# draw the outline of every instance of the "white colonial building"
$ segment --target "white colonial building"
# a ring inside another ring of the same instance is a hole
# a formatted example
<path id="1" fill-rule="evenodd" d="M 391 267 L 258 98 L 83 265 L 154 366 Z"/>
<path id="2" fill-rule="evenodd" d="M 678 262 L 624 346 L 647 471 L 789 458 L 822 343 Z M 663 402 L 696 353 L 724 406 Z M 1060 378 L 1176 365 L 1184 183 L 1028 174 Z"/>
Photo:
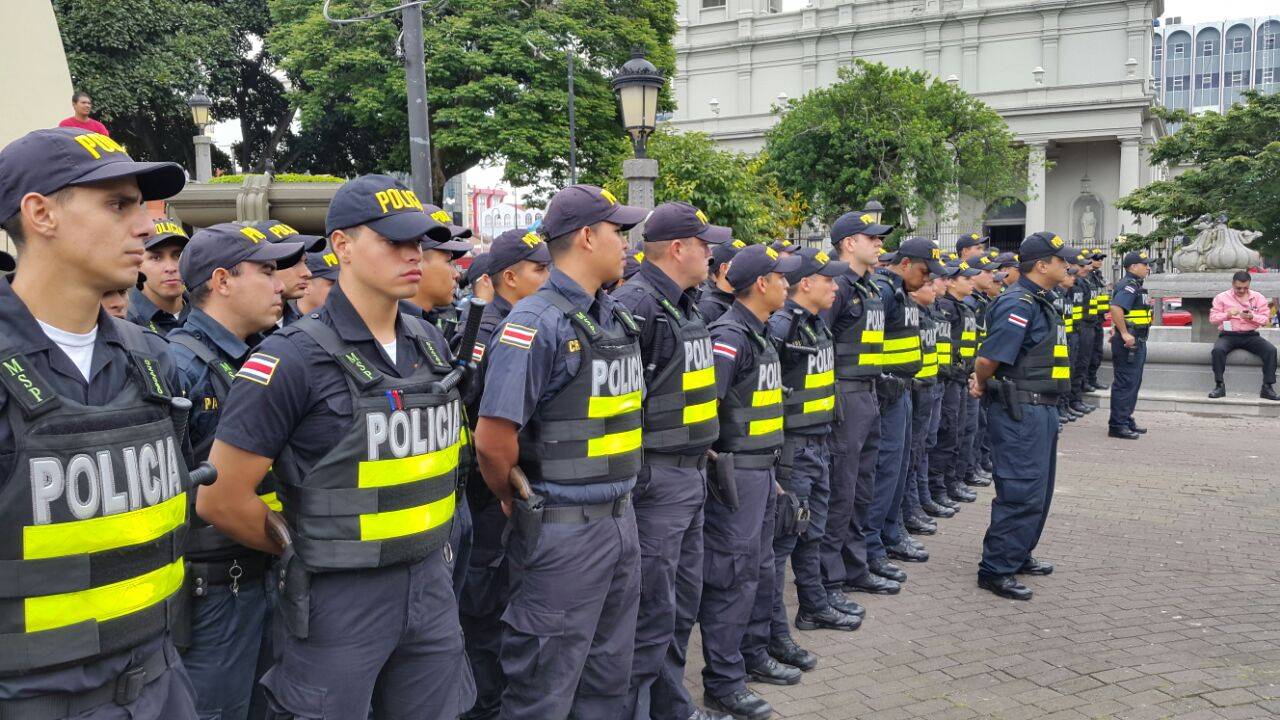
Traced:
<path id="1" fill-rule="evenodd" d="M 1034 161 L 1029 170 L 1033 199 L 1006 212 L 990 212 L 986 204 L 964 198 L 921 222 L 920 230 L 951 246 L 957 234 L 985 226 L 999 246 L 1012 247 L 1027 233 L 1051 228 L 1074 244 L 1108 244 L 1120 230 L 1140 227 L 1133 217 L 1114 208 L 1114 200 L 1155 179 L 1143 153 L 1165 130 L 1151 114 L 1156 94 L 1151 79 L 1152 21 L 1163 12 L 1163 0 L 810 0 L 806 8 L 775 0 L 680 0 L 676 39 L 677 67 L 673 90 L 678 107 L 671 120 L 678 129 L 704 131 L 730 148 L 751 152 L 763 146 L 763 132 L 776 121 L 774 107 L 837 80 L 837 70 L 857 58 L 926 71 L 977 96 L 1004 116 L 1017 139 L 1030 147 Z"/>

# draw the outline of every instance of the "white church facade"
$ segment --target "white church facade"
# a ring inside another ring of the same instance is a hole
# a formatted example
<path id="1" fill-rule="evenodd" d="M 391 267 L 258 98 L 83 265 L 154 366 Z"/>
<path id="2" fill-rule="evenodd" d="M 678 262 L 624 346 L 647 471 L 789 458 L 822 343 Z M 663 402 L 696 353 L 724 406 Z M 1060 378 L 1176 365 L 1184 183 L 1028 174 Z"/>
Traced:
<path id="1" fill-rule="evenodd" d="M 1156 93 L 1151 79 L 1152 21 L 1163 12 L 1163 0 L 808 0 L 808 7 L 794 8 L 777 0 L 680 0 L 676 40 L 677 65 L 673 88 L 678 107 L 671 120 L 677 129 L 704 131 L 729 148 L 752 152 L 763 147 L 763 134 L 776 120 L 774 105 L 836 81 L 838 69 L 857 58 L 926 71 L 977 96 L 1003 116 L 1019 142 L 1029 146 L 1033 160 L 1028 171 L 1032 198 L 1000 212 L 967 197 L 918 222 L 917 230 L 951 247 L 957 235 L 984 227 L 1001 247 L 1012 247 L 1026 234 L 1048 228 L 1079 245 L 1109 245 L 1117 233 L 1142 227 L 1132 216 L 1113 207 L 1117 199 L 1157 178 L 1145 156 L 1150 145 L 1166 131 L 1152 113 Z"/>

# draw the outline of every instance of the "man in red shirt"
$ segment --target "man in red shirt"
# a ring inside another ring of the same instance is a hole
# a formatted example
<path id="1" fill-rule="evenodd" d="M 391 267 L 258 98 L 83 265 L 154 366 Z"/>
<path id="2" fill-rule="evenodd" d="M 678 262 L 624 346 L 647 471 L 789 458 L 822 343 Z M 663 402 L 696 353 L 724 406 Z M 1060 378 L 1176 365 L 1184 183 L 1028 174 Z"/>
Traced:
<path id="1" fill-rule="evenodd" d="M 1221 293 L 1214 299 L 1209 319 L 1212 324 L 1220 326 L 1220 335 L 1212 350 L 1212 362 L 1216 385 L 1209 398 L 1219 398 L 1225 395 L 1224 375 L 1227 357 L 1233 350 L 1243 349 L 1258 356 L 1263 363 L 1263 383 L 1260 395 L 1264 399 L 1280 401 L 1274 387 L 1276 381 L 1277 351 L 1275 346 L 1260 336 L 1258 329 L 1265 326 L 1269 317 L 1267 301 L 1261 293 L 1250 289 L 1251 275 L 1245 271 L 1238 271 L 1233 277 L 1232 289 Z"/>
<path id="2" fill-rule="evenodd" d="M 84 91 L 75 91 L 72 98 L 74 115 L 63 120 L 59 123 L 59 127 L 70 127 L 84 129 L 107 136 L 111 136 L 108 130 L 100 121 L 88 117 L 93 109 L 92 99 Z"/>

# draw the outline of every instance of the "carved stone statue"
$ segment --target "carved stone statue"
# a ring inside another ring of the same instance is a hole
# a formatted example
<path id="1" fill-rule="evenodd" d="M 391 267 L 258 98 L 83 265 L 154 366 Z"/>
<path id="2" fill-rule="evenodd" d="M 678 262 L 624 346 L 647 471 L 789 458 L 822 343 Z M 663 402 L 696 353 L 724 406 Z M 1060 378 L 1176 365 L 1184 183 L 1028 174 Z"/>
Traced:
<path id="1" fill-rule="evenodd" d="M 1174 252 L 1172 264 L 1182 272 L 1209 272 L 1241 269 L 1260 264 L 1261 260 L 1259 253 L 1247 247 L 1252 241 L 1261 236 L 1261 232 L 1235 230 L 1227 227 L 1225 215 L 1214 218 L 1206 214 L 1197 220 L 1195 227 L 1200 231 L 1193 241 Z"/>
<path id="2" fill-rule="evenodd" d="M 1081 217 L 1081 239 L 1084 245 L 1089 245 L 1093 244 L 1096 238 L 1096 217 L 1091 207 L 1086 206 Z"/>

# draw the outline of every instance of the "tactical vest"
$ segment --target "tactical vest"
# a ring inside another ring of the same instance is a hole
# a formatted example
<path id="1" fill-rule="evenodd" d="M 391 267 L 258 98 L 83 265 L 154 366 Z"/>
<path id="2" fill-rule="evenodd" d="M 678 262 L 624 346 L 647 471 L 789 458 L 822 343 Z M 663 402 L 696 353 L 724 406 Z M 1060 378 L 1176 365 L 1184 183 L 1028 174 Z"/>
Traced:
<path id="1" fill-rule="evenodd" d="M 1100 318 L 1104 316 L 1109 312 L 1110 306 L 1110 295 L 1105 282 L 1100 276 L 1096 276 L 1096 282 L 1097 290 L 1095 296 L 1096 308 L 1095 315 Z"/>
<path id="2" fill-rule="evenodd" d="M 1082 279 L 1078 279 L 1076 284 L 1070 296 L 1071 301 L 1068 328 L 1068 334 L 1079 330 L 1084 318 L 1085 299 L 1087 295 L 1086 290 L 1080 286 Z"/>
<path id="3" fill-rule="evenodd" d="M 1153 321 L 1153 310 L 1150 304 L 1148 293 L 1144 286 L 1137 284 L 1135 290 L 1133 307 L 1125 311 L 1126 322 L 1134 336 L 1140 338 L 1147 338 Z"/>
<path id="4" fill-rule="evenodd" d="M 780 359 L 772 342 L 726 315 L 711 324 L 711 329 L 724 325 L 729 325 L 739 329 L 756 347 L 756 367 L 749 371 L 741 373 L 720 405 L 720 435 L 714 446 L 717 451 L 771 457 L 784 441 L 784 414 Z"/>
<path id="5" fill-rule="evenodd" d="M 825 324 L 819 320 L 811 322 L 795 316 L 786 308 L 780 311 L 788 315 L 790 323 L 787 335 L 783 338 L 787 343 L 812 349 L 812 354 L 785 349 L 781 350 L 782 382 L 788 393 L 783 403 L 785 432 L 799 431 L 805 434 L 825 433 L 834 416 L 835 399 L 834 342 Z"/>
<path id="6" fill-rule="evenodd" d="M 624 308 L 615 305 L 614 312 L 620 330 L 606 330 L 559 293 L 545 286 L 537 293 L 565 315 L 573 329 L 579 346 L 580 362 L 578 371 L 550 401 L 539 404 L 533 416 L 521 431 L 519 441 L 519 464 L 532 482 L 545 481 L 568 485 L 596 484 L 626 480 L 636 475 L 641 464 L 643 371 L 636 322 Z"/>
<path id="7" fill-rule="evenodd" d="M 733 296 L 710 284 L 709 288 L 704 288 L 698 303 L 699 309 L 703 316 L 704 323 L 708 324 L 723 315 L 733 305 Z"/>
<path id="8" fill-rule="evenodd" d="M 699 455 L 712 445 L 719 433 L 715 371 L 710 336 L 701 315 L 696 309 L 687 315 L 639 276 L 629 282 L 639 285 L 647 291 L 658 305 L 675 340 L 668 364 L 646 383 L 647 394 L 643 404 L 643 447 L 644 451 L 690 455 Z"/>
<path id="9" fill-rule="evenodd" d="M 920 307 L 920 328 L 919 333 L 921 348 L 921 369 L 915 374 L 915 379 L 924 385 L 930 385 L 935 383 L 938 375 L 940 362 L 938 351 L 938 342 L 939 334 L 938 325 L 926 309 Z"/>
<path id="10" fill-rule="evenodd" d="M 148 350 L 142 329 L 124 321 L 113 321 L 127 351 L 130 381 L 107 406 L 87 406 L 55 393 L 18 348 L 0 349 L 0 378 L 9 396 L 7 413 L 14 444 L 12 474 L 0 488 L 0 676 L 37 671 L 89 660 L 138 646 L 177 624 L 184 580 L 183 548 L 189 507 L 187 469 L 171 417 L 171 394 L 160 375 L 159 360 Z"/>
<path id="11" fill-rule="evenodd" d="M 511 309 L 509 305 L 500 312 L 492 302 L 485 307 L 477 333 L 477 340 L 470 359 L 476 364 L 476 369 L 472 377 L 473 386 L 464 400 L 464 409 L 468 426 L 467 431 L 468 437 L 477 422 L 479 406 L 482 396 L 482 383 L 488 368 L 488 345 L 492 343 L 494 334 L 498 326 L 502 324 Z M 477 462 L 472 462 L 469 466 L 465 492 L 472 511 L 476 512 L 497 500 L 485 484 Z"/>
<path id="12" fill-rule="evenodd" d="M 1072 334 L 1073 328 L 1071 317 L 1071 304 L 1067 290 L 1060 288 L 1053 292 L 1054 298 L 1051 303 L 1063 325 L 1065 333 L 1068 335 Z"/>
<path id="13" fill-rule="evenodd" d="M 971 309 L 974 313 L 976 324 L 976 348 L 980 348 L 987 335 L 988 326 L 986 320 L 986 312 L 992 300 L 985 293 L 975 290 L 971 296 L 975 299 L 976 307 Z"/>
<path id="14" fill-rule="evenodd" d="M 976 356 L 978 328 L 975 312 L 960 300 L 948 296 L 943 299 L 948 304 L 949 314 L 952 318 L 951 324 L 953 344 L 953 360 L 958 372 L 966 378 L 972 371 Z"/>
<path id="15" fill-rule="evenodd" d="M 414 373 L 405 379 L 384 375 L 313 314 L 290 326 L 314 339 L 341 369 L 352 396 L 354 417 L 346 434 L 333 439 L 333 447 L 302 476 L 288 448 L 278 460 L 279 495 L 283 514 L 293 530 L 294 548 L 308 568 L 320 572 L 383 567 L 422 560 L 448 541 L 455 512 L 459 461 L 465 430 L 460 399 L 456 388 L 443 393 L 436 383 L 451 370 L 444 350 L 435 346 L 418 319 L 402 312 L 400 322 L 425 359 Z"/>
<path id="16" fill-rule="evenodd" d="M 844 380 L 875 378 L 881 374 L 881 348 L 884 341 L 885 318 L 883 304 L 878 294 L 861 280 L 851 280 L 853 293 L 849 301 L 851 309 L 860 305 L 861 312 L 851 326 L 845 329 L 835 338 L 834 351 L 836 362 L 835 374 L 837 379 Z"/>
<path id="17" fill-rule="evenodd" d="M 936 350 L 938 370 L 938 376 L 943 379 L 950 379 L 954 375 L 953 370 L 956 360 L 956 344 L 953 339 L 952 322 L 951 316 L 943 309 L 940 303 L 936 303 L 931 312 L 931 316 L 936 327 Z"/>
<path id="18" fill-rule="evenodd" d="M 187 555 L 194 560 L 220 558 L 259 553 L 233 541 L 192 512 L 190 529 L 187 541 Z M 170 342 L 187 348 L 207 367 L 211 378 L 215 397 L 220 407 L 224 406 L 236 371 L 203 342 L 184 332 L 166 337 Z M 277 494 L 275 474 L 272 468 L 257 486 L 256 492 L 267 506 L 279 512 L 281 507 Z M 216 435 L 212 433 L 193 446 L 193 452 L 196 463 L 206 461 Z M 192 503 L 199 491 L 192 492 Z"/>
<path id="19" fill-rule="evenodd" d="M 1034 300 L 1034 310 L 1047 313 L 1051 326 L 1044 338 L 1023 355 L 1014 365 L 1001 365 L 997 372 L 998 379 L 1013 380 L 1019 390 L 1036 393 L 1059 394 L 1069 392 L 1071 371 L 1065 329 L 1059 314 L 1050 302 L 1041 296 L 1025 293 L 1022 297 Z"/>
<path id="20" fill-rule="evenodd" d="M 897 327 L 891 327 L 886 319 L 880 366 L 882 372 L 904 378 L 910 378 L 920 371 L 922 364 L 920 321 L 921 307 L 907 295 L 901 286 L 893 286 L 886 277 L 876 281 L 889 285 L 902 309 L 902 321 Z"/>

